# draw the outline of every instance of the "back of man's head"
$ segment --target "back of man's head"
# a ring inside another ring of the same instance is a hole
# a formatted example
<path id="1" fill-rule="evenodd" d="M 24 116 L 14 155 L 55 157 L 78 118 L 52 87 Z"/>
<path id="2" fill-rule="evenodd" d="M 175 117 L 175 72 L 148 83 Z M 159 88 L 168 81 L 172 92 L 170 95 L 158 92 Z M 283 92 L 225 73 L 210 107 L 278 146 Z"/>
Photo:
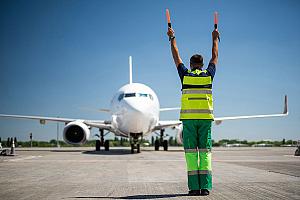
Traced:
<path id="1" fill-rule="evenodd" d="M 192 70 L 195 69 L 202 69 L 203 65 L 204 65 L 203 62 L 203 57 L 201 55 L 197 54 L 193 55 L 190 59 L 190 66 Z"/>

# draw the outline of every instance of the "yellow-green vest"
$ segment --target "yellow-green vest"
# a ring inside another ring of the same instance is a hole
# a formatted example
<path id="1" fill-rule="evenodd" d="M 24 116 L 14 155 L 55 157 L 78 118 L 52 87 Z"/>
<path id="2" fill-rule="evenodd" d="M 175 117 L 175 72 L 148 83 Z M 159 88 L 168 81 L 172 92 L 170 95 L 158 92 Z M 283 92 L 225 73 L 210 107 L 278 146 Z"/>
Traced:
<path id="1" fill-rule="evenodd" d="M 213 107 L 212 84 L 212 78 L 207 72 L 207 70 L 202 71 L 198 69 L 193 71 L 189 70 L 187 75 L 183 77 L 182 89 L 181 108 L 180 115 L 180 119 L 214 119 L 213 112 Z M 195 74 L 192 76 L 188 74 Z"/>

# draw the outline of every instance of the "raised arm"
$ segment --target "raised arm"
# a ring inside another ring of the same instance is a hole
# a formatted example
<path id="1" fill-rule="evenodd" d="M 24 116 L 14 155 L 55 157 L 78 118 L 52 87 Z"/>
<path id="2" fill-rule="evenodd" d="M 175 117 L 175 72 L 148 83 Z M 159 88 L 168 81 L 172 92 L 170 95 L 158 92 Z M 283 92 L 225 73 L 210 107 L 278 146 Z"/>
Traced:
<path id="1" fill-rule="evenodd" d="M 174 34 L 174 30 L 172 28 L 168 28 L 167 36 L 168 35 L 170 37 L 171 41 L 170 40 L 171 46 L 171 50 L 175 65 L 176 65 L 177 68 L 179 64 L 182 63 L 182 59 L 180 57 L 178 49 L 176 42 L 176 40 Z"/>
<path id="2" fill-rule="evenodd" d="M 218 42 L 219 32 L 216 30 L 215 29 L 212 33 L 212 38 L 213 42 L 212 49 L 212 57 L 210 61 L 210 63 L 212 63 L 216 65 L 218 61 Z"/>

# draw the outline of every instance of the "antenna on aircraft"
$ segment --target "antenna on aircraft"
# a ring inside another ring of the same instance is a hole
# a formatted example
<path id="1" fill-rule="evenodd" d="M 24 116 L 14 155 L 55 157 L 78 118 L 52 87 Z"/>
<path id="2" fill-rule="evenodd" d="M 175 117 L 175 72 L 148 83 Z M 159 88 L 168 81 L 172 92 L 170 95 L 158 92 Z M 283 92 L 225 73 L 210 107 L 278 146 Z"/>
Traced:
<path id="1" fill-rule="evenodd" d="M 132 84 L 132 56 L 129 56 L 129 84 Z"/>

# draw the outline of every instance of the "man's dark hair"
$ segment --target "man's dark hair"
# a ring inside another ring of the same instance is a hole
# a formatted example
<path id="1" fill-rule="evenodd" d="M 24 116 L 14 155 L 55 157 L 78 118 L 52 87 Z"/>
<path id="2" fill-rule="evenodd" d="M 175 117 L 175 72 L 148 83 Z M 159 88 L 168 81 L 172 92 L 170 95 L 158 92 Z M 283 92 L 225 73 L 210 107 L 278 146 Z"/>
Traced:
<path id="1" fill-rule="evenodd" d="M 198 64 L 202 66 L 204 65 L 203 62 L 203 57 L 201 55 L 197 54 L 193 55 L 190 59 L 190 63 L 193 64 Z"/>

